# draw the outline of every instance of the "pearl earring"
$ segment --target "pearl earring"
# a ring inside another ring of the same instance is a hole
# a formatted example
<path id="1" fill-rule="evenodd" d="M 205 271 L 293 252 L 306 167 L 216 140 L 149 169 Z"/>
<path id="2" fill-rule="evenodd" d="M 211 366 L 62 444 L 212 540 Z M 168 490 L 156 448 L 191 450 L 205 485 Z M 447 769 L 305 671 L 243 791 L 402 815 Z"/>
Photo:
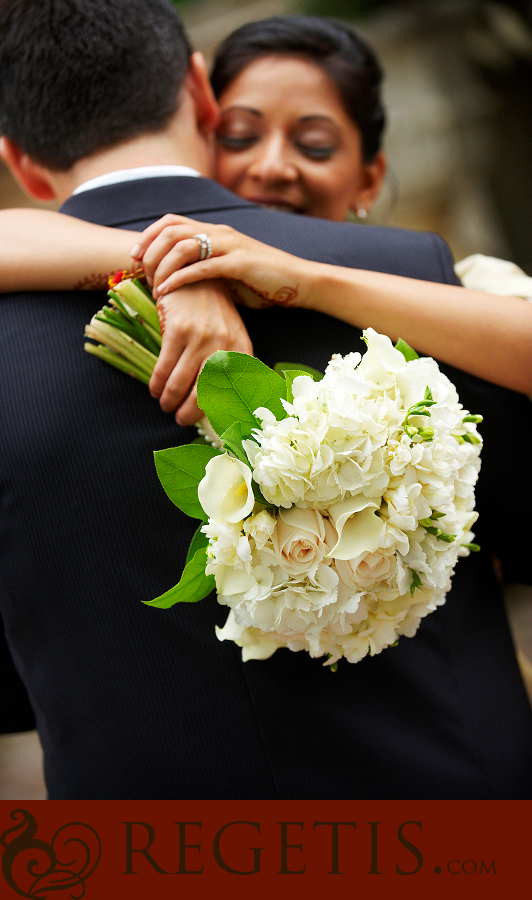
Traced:
<path id="1" fill-rule="evenodd" d="M 363 220 L 368 217 L 368 212 L 364 206 L 359 206 L 356 211 L 356 215 L 359 219 Z"/>

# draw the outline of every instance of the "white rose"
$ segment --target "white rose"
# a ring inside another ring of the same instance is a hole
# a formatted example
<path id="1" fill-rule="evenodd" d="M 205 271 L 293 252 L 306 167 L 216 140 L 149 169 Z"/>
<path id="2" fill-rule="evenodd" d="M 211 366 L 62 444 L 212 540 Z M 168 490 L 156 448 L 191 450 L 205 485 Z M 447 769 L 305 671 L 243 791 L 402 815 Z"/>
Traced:
<path id="1" fill-rule="evenodd" d="M 272 537 L 275 553 L 278 563 L 287 574 L 298 577 L 317 567 L 336 542 L 337 537 L 335 530 L 328 519 L 322 516 L 319 511 L 309 508 L 303 509 L 293 506 L 287 510 L 281 508 L 277 518 L 275 530 Z"/>
<path id="2" fill-rule="evenodd" d="M 208 516 L 217 521 L 222 520 L 233 523 L 240 522 L 252 512 L 254 505 L 254 496 L 252 488 L 252 473 L 249 467 L 240 461 L 226 454 L 215 457 L 208 462 L 204 478 L 200 482 L 198 486 L 198 497 L 201 505 Z"/>
<path id="3" fill-rule="evenodd" d="M 395 554 L 389 550 L 387 554 L 380 550 L 375 552 L 361 554 L 353 559 L 336 561 L 336 568 L 340 577 L 345 584 L 358 590 L 371 588 L 378 582 L 384 581 L 388 582 L 396 572 Z"/>

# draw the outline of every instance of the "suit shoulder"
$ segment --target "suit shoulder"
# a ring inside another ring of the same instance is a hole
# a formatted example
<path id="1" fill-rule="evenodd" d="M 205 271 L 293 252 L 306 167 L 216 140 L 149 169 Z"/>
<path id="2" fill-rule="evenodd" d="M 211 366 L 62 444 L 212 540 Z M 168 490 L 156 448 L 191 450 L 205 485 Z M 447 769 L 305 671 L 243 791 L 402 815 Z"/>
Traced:
<path id="1" fill-rule="evenodd" d="M 304 258 L 332 264 L 378 271 L 433 281 L 461 284 L 454 271 L 452 255 L 445 241 L 438 234 L 397 228 L 332 222 L 320 219 L 272 212 L 252 207 L 226 210 L 223 217 L 226 223 L 260 240 Z"/>

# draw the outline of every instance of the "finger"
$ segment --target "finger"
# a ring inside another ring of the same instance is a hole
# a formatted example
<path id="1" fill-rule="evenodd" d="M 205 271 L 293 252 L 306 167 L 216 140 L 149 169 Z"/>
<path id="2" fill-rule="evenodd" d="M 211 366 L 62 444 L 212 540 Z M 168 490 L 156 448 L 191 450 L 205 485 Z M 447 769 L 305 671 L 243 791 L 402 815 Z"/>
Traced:
<path id="1" fill-rule="evenodd" d="M 215 233 L 211 242 L 212 250 L 212 256 L 204 260 L 199 260 L 199 243 L 197 253 L 190 251 L 193 258 L 180 266 L 175 263 L 179 261 L 179 244 L 170 249 L 162 258 L 157 248 L 157 255 L 160 261 L 154 270 L 150 265 L 150 273 L 153 278 L 153 285 L 160 296 L 178 287 L 206 279 L 211 278 L 223 277 L 236 279 L 245 277 L 249 270 L 251 260 L 246 252 L 242 252 L 238 239 L 233 232 L 229 232 L 220 230 Z M 192 246 L 188 241 L 182 241 L 187 248 Z M 178 256 L 174 258 L 174 249 Z"/>
<path id="2" fill-rule="evenodd" d="M 142 265 L 147 276 L 152 277 L 164 258 L 170 253 L 174 252 L 174 266 L 180 266 L 198 260 L 200 252 L 198 240 L 193 240 L 188 228 L 181 226 L 169 226 L 154 239 L 147 249 L 142 259 Z"/>
<path id="3" fill-rule="evenodd" d="M 182 286 L 213 278 L 224 277 L 227 269 L 232 267 L 225 262 L 229 257 L 214 257 L 207 260 L 192 262 L 184 267 L 176 270 L 171 265 L 167 266 L 162 263 L 156 270 L 153 280 L 157 296 L 161 297 Z"/>
<path id="4" fill-rule="evenodd" d="M 160 283 L 164 282 L 173 274 L 191 266 L 199 262 L 200 250 L 200 246 L 197 240 L 189 238 L 181 241 L 174 246 L 163 256 L 155 267 L 151 266 L 149 270 L 152 276 L 154 297 L 157 298 Z"/>
<path id="5" fill-rule="evenodd" d="M 199 407 L 197 401 L 197 388 L 195 384 L 187 397 L 183 402 L 176 412 L 175 419 L 178 424 L 182 426 L 189 426 L 193 425 L 203 416 L 203 412 Z"/>
<path id="6" fill-rule="evenodd" d="M 198 358 L 196 354 L 185 349 L 179 360 L 169 376 L 159 399 L 161 409 L 165 412 L 173 412 L 177 410 L 184 401 L 194 385 L 203 362 L 203 358 Z"/>
<path id="7" fill-rule="evenodd" d="M 163 340 L 163 344 L 159 358 L 154 368 L 149 384 L 149 389 L 152 397 L 156 398 L 160 398 L 163 392 L 168 379 L 179 361 L 184 349 L 184 346 L 168 340 Z"/>
<path id="8" fill-rule="evenodd" d="M 167 227 L 171 225 L 187 225 L 191 227 L 199 226 L 203 224 L 195 221 L 186 217 L 173 214 L 167 214 L 149 226 L 141 233 L 136 245 L 133 248 L 130 255 L 135 259 L 142 259 L 145 252 L 148 247 L 159 234 Z"/>

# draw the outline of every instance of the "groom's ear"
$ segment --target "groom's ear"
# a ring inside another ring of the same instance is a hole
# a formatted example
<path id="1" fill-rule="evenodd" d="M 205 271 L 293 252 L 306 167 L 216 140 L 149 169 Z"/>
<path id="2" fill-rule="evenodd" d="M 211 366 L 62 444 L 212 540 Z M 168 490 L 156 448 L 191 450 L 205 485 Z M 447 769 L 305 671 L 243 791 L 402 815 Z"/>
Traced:
<path id="1" fill-rule="evenodd" d="M 55 192 L 47 176 L 47 169 L 33 162 L 27 154 L 21 151 L 19 147 L 8 138 L 4 136 L 0 138 L 0 156 L 21 188 L 34 199 L 42 201 L 55 200 Z"/>
<path id="2" fill-rule="evenodd" d="M 197 124 L 202 132 L 208 135 L 214 131 L 218 124 L 220 115 L 217 101 L 212 90 L 204 57 L 201 52 L 195 51 L 190 56 L 189 70 L 187 76 L 187 86 L 194 104 Z"/>

